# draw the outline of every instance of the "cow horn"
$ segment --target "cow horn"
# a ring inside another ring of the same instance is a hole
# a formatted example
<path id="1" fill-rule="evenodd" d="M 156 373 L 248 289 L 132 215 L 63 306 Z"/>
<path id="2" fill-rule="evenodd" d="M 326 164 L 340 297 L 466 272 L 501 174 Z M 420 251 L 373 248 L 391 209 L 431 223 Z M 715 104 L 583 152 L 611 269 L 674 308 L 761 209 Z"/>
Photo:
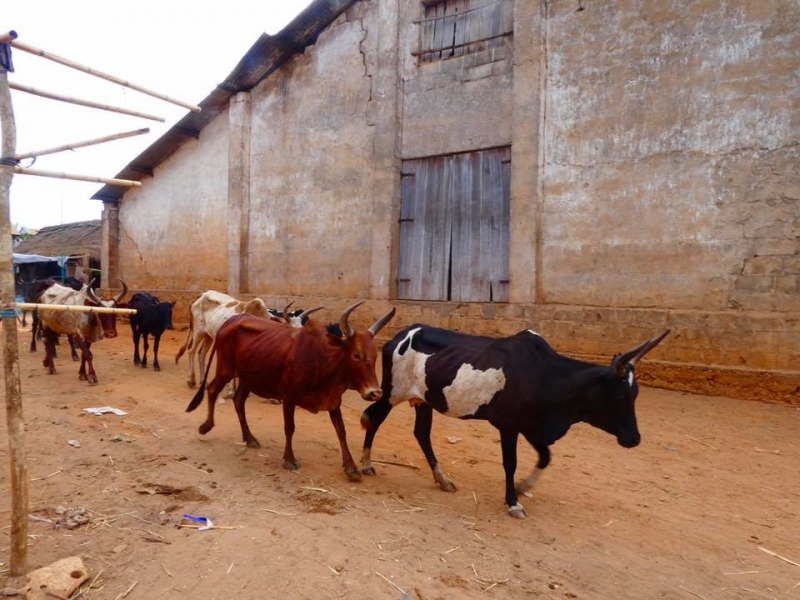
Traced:
<path id="1" fill-rule="evenodd" d="M 622 377 L 625 375 L 627 365 L 635 366 L 637 362 L 664 339 L 670 332 L 669 328 L 661 335 L 646 341 L 621 355 L 616 356 L 612 362 L 612 366 L 615 370 L 617 376 Z"/>
<path id="2" fill-rule="evenodd" d="M 339 325 L 341 330 L 343 334 L 346 338 L 351 338 L 356 334 L 352 328 L 349 324 L 348 320 L 351 313 L 357 308 L 365 302 L 365 299 L 352 305 L 345 310 L 342 314 L 339 321 Z"/>
<path id="3" fill-rule="evenodd" d="M 92 283 L 95 282 L 93 278 L 88 285 L 86 290 L 88 298 L 92 301 L 98 306 L 102 306 L 102 303 L 99 297 L 98 298 L 92 287 Z"/>
<path id="4" fill-rule="evenodd" d="M 298 317 L 299 321 L 302 323 L 304 319 L 308 318 L 311 314 L 324 308 L 323 306 L 305 310 Z"/>
<path id="5" fill-rule="evenodd" d="M 377 321 L 370 327 L 368 331 L 373 335 L 373 337 L 377 335 L 380 330 L 393 318 L 396 313 L 396 309 L 394 306 L 391 311 Z"/>
<path id="6" fill-rule="evenodd" d="M 293 305 L 294 301 L 290 301 L 285 307 L 283 310 L 283 316 L 284 320 L 286 323 L 290 323 L 289 312 L 289 308 Z"/>
<path id="7" fill-rule="evenodd" d="M 127 294 L 128 288 L 125 282 L 120 278 L 118 278 L 121 283 L 123 287 L 123 290 L 115 297 L 114 298 L 114 303 L 116 304 L 120 302 L 122 298 Z"/>

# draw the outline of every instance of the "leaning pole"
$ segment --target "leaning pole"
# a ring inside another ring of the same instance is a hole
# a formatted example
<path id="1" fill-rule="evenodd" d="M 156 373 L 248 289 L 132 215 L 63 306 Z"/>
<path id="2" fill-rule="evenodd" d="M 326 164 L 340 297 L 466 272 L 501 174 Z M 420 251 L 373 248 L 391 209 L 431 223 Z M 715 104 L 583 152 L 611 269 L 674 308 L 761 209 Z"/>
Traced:
<path id="1" fill-rule="evenodd" d="M 7 73 L 12 70 L 10 46 L 8 42 L 16 36 L 15 32 L 0 33 L 0 126 L 2 130 L 2 143 L 0 151 L 0 295 L 3 329 L 3 355 L 10 471 L 11 495 L 10 563 L 9 568 L 11 577 L 25 575 L 27 568 L 28 478 L 25 448 L 25 434 L 23 418 L 16 316 L 13 303 L 15 299 L 10 211 L 10 189 L 14 173 L 16 144 L 16 130 Z"/>

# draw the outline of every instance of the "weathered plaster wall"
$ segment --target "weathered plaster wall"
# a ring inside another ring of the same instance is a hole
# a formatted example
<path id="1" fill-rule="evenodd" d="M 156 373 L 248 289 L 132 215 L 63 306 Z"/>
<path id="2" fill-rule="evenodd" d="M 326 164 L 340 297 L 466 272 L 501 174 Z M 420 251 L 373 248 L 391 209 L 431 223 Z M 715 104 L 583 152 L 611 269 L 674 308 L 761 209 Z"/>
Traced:
<path id="1" fill-rule="evenodd" d="M 376 42 L 368 11 L 348 11 L 319 36 L 317 43 L 252 90 L 249 283 L 250 291 L 271 294 L 333 295 L 367 297 L 370 293 L 370 269 L 373 219 L 372 172 L 373 129 L 367 122 L 372 83 L 366 53 Z"/>
<path id="2" fill-rule="evenodd" d="M 800 186 L 798 171 L 800 76 L 798 69 L 800 6 L 791 0 L 669 1 L 632 0 L 614 3 L 587 3 L 579 13 L 571 3 L 549 2 L 547 51 L 543 248 L 543 288 L 547 302 L 581 305 L 711 310 L 800 311 L 798 284 L 800 249 Z"/>
<path id="3" fill-rule="evenodd" d="M 228 134 L 227 113 L 224 113 L 202 130 L 199 140 L 190 140 L 156 168 L 153 177 L 145 179 L 141 188 L 135 188 L 125 194 L 119 210 L 120 275 L 131 287 L 179 290 L 225 289 L 227 281 L 227 254 Z"/>
<path id="4" fill-rule="evenodd" d="M 407 159 L 435 155 L 476 150 L 510 144 L 512 139 L 512 52 L 510 46 L 503 46 L 459 57 L 417 65 L 417 60 L 411 53 L 419 49 L 419 25 L 412 22 L 422 18 L 422 2 L 405 2 L 400 4 L 399 41 L 401 62 L 400 81 L 402 100 L 402 157 Z"/>

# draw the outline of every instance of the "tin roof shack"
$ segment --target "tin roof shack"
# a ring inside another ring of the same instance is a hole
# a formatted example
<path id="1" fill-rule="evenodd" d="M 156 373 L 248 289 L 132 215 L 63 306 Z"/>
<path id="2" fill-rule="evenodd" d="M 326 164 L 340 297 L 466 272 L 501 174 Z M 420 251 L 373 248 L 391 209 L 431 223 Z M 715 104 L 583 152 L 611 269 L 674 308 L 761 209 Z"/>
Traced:
<path id="1" fill-rule="evenodd" d="M 709 393 L 800 402 L 800 247 L 797 190 L 800 88 L 797 84 L 798 13 L 783 0 L 689 3 L 565 3 L 536 0 L 316 1 L 278 35 L 261 37 L 230 74 L 201 104 L 203 113 L 188 115 L 119 173 L 121 177 L 141 179 L 143 187 L 126 191 L 106 185 L 94 197 L 104 202 L 104 262 L 110 282 L 119 275 L 140 285 L 191 296 L 210 288 L 261 296 L 276 306 L 292 298 L 304 306 L 344 307 L 355 299 L 372 299 L 360 319 L 373 320 L 394 303 L 400 308 L 387 333 L 416 321 L 482 334 L 506 335 L 532 326 L 561 350 L 597 360 L 670 327 L 674 333 L 641 365 L 642 378 L 654 384 Z"/>

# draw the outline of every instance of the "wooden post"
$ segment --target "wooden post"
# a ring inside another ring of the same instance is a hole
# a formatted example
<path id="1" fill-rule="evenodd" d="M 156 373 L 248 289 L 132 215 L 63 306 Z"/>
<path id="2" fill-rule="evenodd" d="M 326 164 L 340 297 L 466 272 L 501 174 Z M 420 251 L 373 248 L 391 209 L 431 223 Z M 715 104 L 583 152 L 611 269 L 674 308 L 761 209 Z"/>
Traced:
<path id="1" fill-rule="evenodd" d="M 10 572 L 11 577 L 24 575 L 27 569 L 28 496 L 28 475 L 25 448 L 25 436 L 20 379 L 19 354 L 15 310 L 4 307 L 15 300 L 10 213 L 10 189 L 14 172 L 9 164 L 0 164 L 0 301 L 2 301 L 3 349 L 11 491 Z M 0 62 L 0 125 L 2 129 L 2 145 L 0 151 L 0 161 L 13 163 L 16 144 L 16 131 L 13 109 L 5 65 Z"/>

